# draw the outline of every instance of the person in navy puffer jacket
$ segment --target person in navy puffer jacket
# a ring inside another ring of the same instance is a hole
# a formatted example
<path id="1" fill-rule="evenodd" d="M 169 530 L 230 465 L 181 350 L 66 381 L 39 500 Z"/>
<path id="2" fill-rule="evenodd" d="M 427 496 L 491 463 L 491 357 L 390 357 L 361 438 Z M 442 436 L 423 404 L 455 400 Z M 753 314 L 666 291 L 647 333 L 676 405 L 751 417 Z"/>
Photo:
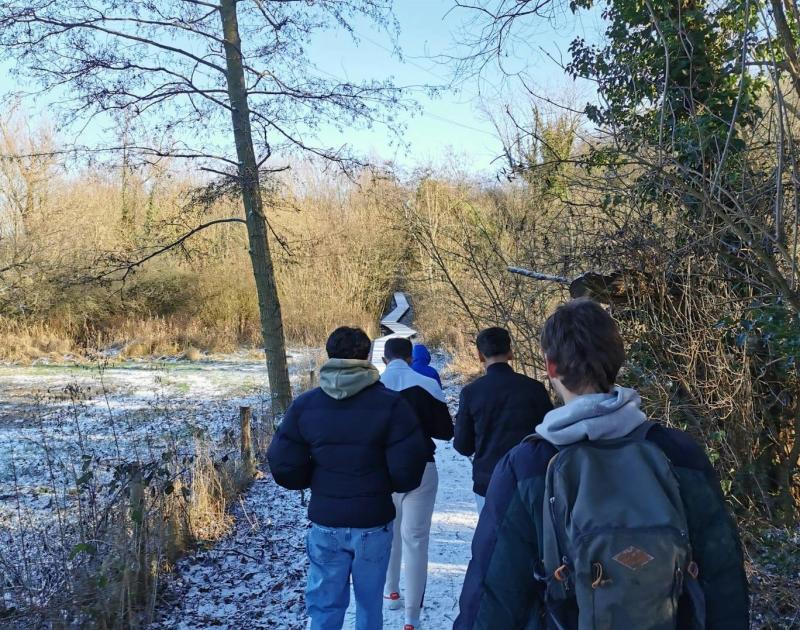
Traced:
<path id="1" fill-rule="evenodd" d="M 361 329 L 342 327 L 332 333 L 326 345 L 329 359 L 320 370 L 320 386 L 298 397 L 287 411 L 268 450 L 270 471 L 278 484 L 289 489 L 312 489 L 308 512 L 311 527 L 307 535 L 307 552 L 310 560 L 306 591 L 306 605 L 313 630 L 341 629 L 348 606 L 351 576 L 356 600 L 356 630 L 382 630 L 383 587 L 390 556 L 395 510 L 392 492 L 409 492 L 420 485 L 431 448 L 414 410 L 404 398 L 381 383 L 377 369 L 368 361 L 371 342 Z"/>
<path id="2" fill-rule="evenodd" d="M 441 379 L 436 369 L 430 366 L 431 358 L 430 352 L 424 344 L 417 344 L 413 346 L 412 355 L 412 359 L 411 368 L 418 373 L 422 375 L 433 379 L 442 387 Z"/>
<path id="3" fill-rule="evenodd" d="M 565 405 L 549 412 L 535 430 L 542 439 L 527 439 L 509 451 L 495 467 L 472 543 L 472 557 L 465 577 L 453 630 L 548 630 L 554 627 L 578 628 L 552 621 L 549 612 L 569 606 L 574 599 L 548 601 L 544 584 L 533 575 L 542 564 L 545 524 L 553 517 L 545 506 L 547 470 L 559 449 L 584 440 L 620 439 L 647 419 L 640 408 L 641 398 L 635 390 L 613 386 L 626 355 L 617 324 L 600 305 L 582 297 L 559 307 L 545 322 L 541 340 L 547 374 Z M 697 609 L 686 593 L 677 599 L 677 630 L 746 630 L 750 627 L 748 587 L 739 535 L 715 472 L 702 446 L 682 430 L 656 424 L 647 432 L 646 440 L 662 450 L 669 460 L 679 485 L 694 562 L 699 569 L 699 582 L 706 602 Z M 621 605 L 615 609 L 614 621 L 606 617 L 599 627 L 634 627 L 624 625 L 628 612 Z M 614 558 L 621 566 L 637 571 L 653 558 L 635 547 L 628 547 L 647 558 L 636 569 Z M 603 581 L 597 579 L 597 601 L 603 601 Z"/>

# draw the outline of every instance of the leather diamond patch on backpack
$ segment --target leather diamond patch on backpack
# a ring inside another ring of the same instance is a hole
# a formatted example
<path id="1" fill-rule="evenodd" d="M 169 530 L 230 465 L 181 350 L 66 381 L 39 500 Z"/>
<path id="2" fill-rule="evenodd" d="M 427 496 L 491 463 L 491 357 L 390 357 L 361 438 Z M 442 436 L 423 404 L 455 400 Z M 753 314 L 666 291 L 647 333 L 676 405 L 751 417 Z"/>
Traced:
<path id="1" fill-rule="evenodd" d="M 655 559 L 645 551 L 634 546 L 631 546 L 611 558 L 628 569 L 635 571 L 641 568 L 653 560 Z"/>

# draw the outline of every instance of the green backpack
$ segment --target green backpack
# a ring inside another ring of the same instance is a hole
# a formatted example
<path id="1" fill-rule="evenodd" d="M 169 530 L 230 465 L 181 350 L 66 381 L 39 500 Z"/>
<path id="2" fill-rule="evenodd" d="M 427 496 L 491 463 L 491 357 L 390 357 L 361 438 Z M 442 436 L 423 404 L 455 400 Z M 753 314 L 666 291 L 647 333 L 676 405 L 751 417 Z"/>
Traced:
<path id="1" fill-rule="evenodd" d="M 549 463 L 546 479 L 543 524 L 543 560 L 536 576 L 545 583 L 547 627 L 559 630 L 649 630 L 701 629 L 705 627 L 702 592 L 696 580 L 698 571 L 692 559 L 687 522 L 676 476 L 668 459 L 660 447 L 644 439 L 654 423 L 646 422 L 624 438 L 604 441 L 585 441 L 562 447 Z M 679 624 L 679 600 L 685 592 L 692 606 L 688 620 L 683 605 Z"/>

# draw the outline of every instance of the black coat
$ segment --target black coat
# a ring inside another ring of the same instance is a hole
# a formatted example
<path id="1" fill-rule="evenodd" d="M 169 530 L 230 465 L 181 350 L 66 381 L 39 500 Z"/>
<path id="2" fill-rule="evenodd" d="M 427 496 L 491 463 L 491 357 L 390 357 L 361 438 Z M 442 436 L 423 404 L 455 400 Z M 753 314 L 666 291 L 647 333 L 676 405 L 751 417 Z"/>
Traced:
<path id="1" fill-rule="evenodd" d="M 401 390 L 398 392 L 411 406 L 419 418 L 422 429 L 429 442 L 429 450 L 428 461 L 434 461 L 435 444 L 432 439 L 449 440 L 453 438 L 454 430 L 452 421 L 447 404 L 435 398 L 427 391 L 418 385 Z"/>
<path id="2" fill-rule="evenodd" d="M 311 488 L 308 516 L 311 521 L 322 526 L 367 528 L 386 524 L 396 517 L 391 492 L 407 492 L 419 487 L 430 449 L 414 411 L 400 395 L 377 383 L 346 399 L 336 400 L 317 388 L 299 396 L 289 408 L 268 450 L 270 470 L 278 484 L 289 489 Z"/>
<path id="3" fill-rule="evenodd" d="M 507 363 L 497 363 L 489 366 L 485 375 L 462 389 L 455 427 L 454 447 L 460 453 L 467 456 L 473 456 L 473 491 L 484 497 L 495 465 L 509 450 L 521 442 L 523 438 L 532 433 L 552 406 L 549 396 L 541 383 L 522 374 L 516 373 Z"/>

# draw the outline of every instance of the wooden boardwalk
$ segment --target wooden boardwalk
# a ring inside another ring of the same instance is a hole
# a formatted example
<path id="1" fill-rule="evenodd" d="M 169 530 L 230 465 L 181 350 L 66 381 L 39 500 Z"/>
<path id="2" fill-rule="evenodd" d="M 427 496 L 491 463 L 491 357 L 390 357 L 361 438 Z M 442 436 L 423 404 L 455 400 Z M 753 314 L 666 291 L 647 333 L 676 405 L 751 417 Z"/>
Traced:
<path id="1" fill-rule="evenodd" d="M 370 360 L 382 374 L 385 367 L 382 360 L 384 353 L 385 342 L 389 339 L 398 337 L 410 339 L 417 335 L 417 331 L 399 321 L 408 311 L 410 307 L 407 297 L 403 292 L 394 292 L 394 302 L 395 306 L 392 311 L 385 316 L 380 322 L 382 327 L 387 329 L 391 332 L 384 336 L 377 338 L 373 342 Z"/>

